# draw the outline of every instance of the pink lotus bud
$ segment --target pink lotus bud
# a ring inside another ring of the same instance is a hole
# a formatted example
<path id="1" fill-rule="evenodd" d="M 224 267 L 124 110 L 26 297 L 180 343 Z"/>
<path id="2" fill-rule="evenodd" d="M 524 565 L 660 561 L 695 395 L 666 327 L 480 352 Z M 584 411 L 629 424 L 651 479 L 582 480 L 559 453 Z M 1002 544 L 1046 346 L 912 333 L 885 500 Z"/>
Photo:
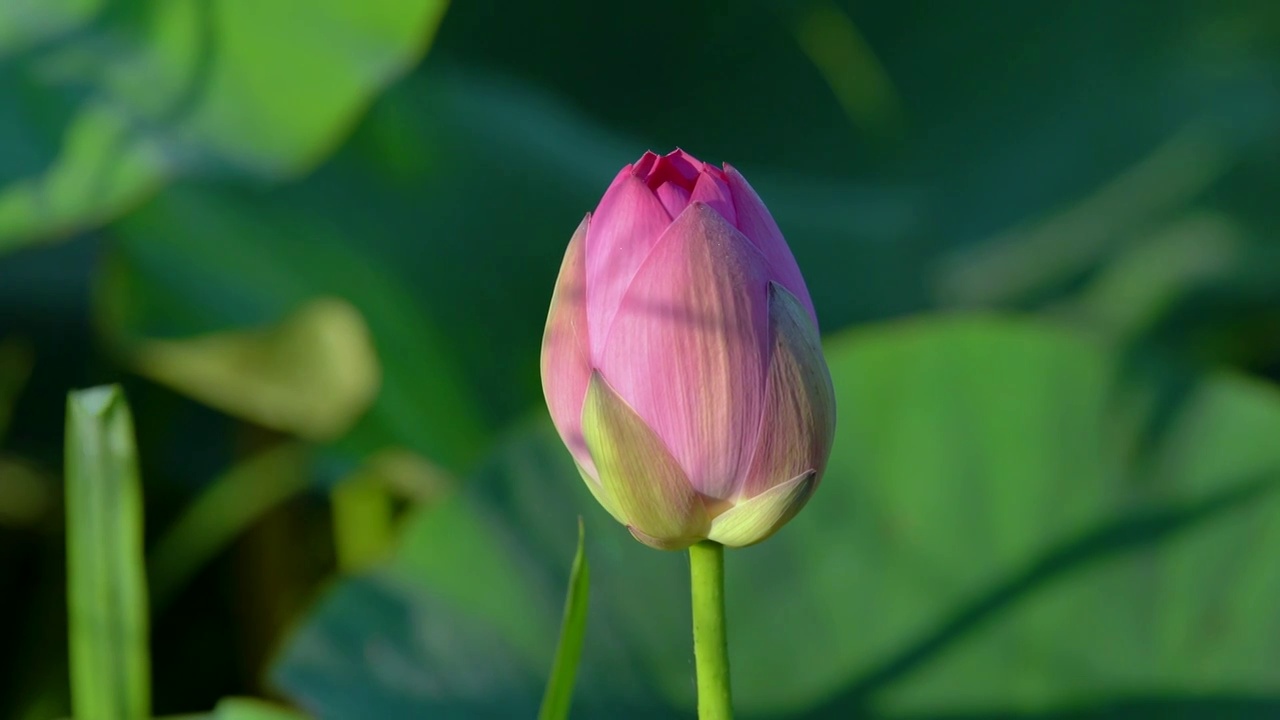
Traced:
<path id="1" fill-rule="evenodd" d="M 641 542 L 663 549 L 681 549 L 706 538 L 733 547 L 759 543 L 792 518 L 814 492 L 828 460 L 835 423 L 834 397 L 810 297 L 794 259 L 771 215 L 745 179 L 732 167 L 715 168 L 678 149 L 665 157 L 648 153 L 618 174 L 592 215 L 588 213 L 569 243 L 553 296 L 543 342 L 542 381 L 551 417 L 596 499 Z"/>

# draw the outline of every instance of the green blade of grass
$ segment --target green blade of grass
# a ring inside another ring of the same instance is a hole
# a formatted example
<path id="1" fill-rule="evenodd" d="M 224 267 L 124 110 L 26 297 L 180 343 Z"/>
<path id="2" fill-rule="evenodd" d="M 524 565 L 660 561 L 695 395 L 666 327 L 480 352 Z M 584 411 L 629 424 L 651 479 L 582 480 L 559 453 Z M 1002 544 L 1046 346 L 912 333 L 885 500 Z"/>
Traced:
<path id="1" fill-rule="evenodd" d="M 65 461 L 66 481 L 69 641 L 72 707 L 76 720 L 139 720 L 150 717 L 150 663 L 148 651 L 148 617 L 143 548 L 143 508 L 132 418 L 120 387 L 104 386 L 69 393 L 67 408 Z"/>
<path id="2" fill-rule="evenodd" d="M 585 555 L 583 522 L 580 516 L 577 549 L 571 571 L 560 636 L 552 668 L 538 717 L 539 720 L 563 720 L 569 716 L 577 668 L 581 657 L 587 613 L 589 582 L 589 567 Z"/>

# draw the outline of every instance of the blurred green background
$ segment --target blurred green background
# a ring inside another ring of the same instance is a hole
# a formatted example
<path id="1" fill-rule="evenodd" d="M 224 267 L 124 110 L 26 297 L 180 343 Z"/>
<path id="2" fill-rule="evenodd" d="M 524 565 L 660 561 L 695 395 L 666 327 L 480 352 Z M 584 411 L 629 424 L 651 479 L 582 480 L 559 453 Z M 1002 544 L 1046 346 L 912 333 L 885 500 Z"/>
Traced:
<path id="1" fill-rule="evenodd" d="M 586 640 L 573 717 L 693 717 L 686 557 L 643 548 L 591 501 L 549 426 L 538 383 L 538 347 L 552 286 L 567 239 L 624 162 L 675 147 L 743 169 L 791 242 L 819 312 L 841 410 L 832 466 L 812 504 L 772 541 L 728 555 L 729 617 L 736 703 L 743 718 L 1280 718 L 1280 56 L 1280 5 L 1270 0 L 791 2 L 530 3 L 426 0 L 0 0 L 0 718 L 39 720 L 69 715 L 67 536 L 63 449 L 67 391 L 107 382 L 123 383 L 136 424 L 145 526 L 151 705 L 156 715 L 271 711 L 218 699 L 250 695 L 326 718 L 533 717 L 551 664 L 581 514 L 592 571 Z"/>

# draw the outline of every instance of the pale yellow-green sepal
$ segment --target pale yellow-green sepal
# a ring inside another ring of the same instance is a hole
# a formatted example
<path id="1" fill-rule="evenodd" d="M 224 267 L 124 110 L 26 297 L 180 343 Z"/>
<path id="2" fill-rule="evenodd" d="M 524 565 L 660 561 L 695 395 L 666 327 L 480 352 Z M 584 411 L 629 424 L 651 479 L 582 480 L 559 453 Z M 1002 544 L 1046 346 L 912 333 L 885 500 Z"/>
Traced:
<path id="1" fill-rule="evenodd" d="M 616 504 L 606 489 L 595 479 L 580 465 L 576 463 L 574 464 L 595 500 L 616 520 L 624 525 L 626 521 L 616 508 Z"/>
<path id="2" fill-rule="evenodd" d="M 703 504 L 689 482 L 685 473 L 662 441 L 634 410 L 612 389 L 600 373 L 594 372 L 591 377 L 583 408 L 582 425 L 585 441 L 595 463 L 602 489 L 613 504 L 612 514 L 629 527 L 642 542 L 661 549 L 681 549 L 705 538 L 709 523 Z"/>
<path id="3" fill-rule="evenodd" d="M 794 517 L 808 500 L 818 485 L 817 472 L 809 471 L 748 500 L 744 500 L 715 518 L 712 522 L 708 538 L 729 547 L 743 547 L 765 540 Z"/>

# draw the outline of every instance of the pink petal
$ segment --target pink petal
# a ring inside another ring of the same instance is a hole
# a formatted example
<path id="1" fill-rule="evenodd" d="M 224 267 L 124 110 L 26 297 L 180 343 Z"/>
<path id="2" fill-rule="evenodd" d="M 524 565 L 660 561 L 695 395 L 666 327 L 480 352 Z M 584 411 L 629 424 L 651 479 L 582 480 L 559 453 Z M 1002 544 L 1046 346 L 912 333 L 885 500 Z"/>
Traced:
<path id="1" fill-rule="evenodd" d="M 665 156 L 668 162 L 681 168 L 682 173 L 687 177 L 693 178 L 704 163 L 686 151 L 680 148 L 676 148 Z"/>
<path id="2" fill-rule="evenodd" d="M 690 192 L 674 183 L 665 183 L 657 189 L 656 194 L 672 217 L 678 216 L 690 202 Z"/>
<path id="3" fill-rule="evenodd" d="M 736 214 L 729 186 L 722 177 L 722 173 L 717 169 L 707 166 L 707 170 L 703 171 L 700 175 L 690 198 L 690 202 L 701 202 L 705 203 L 715 210 L 731 225 L 737 226 Z"/>
<path id="4" fill-rule="evenodd" d="M 561 437 L 575 459 L 587 474 L 596 477 L 595 468 L 582 436 L 580 417 L 591 371 L 588 353 L 588 326 L 586 304 L 586 268 L 585 257 L 586 239 L 592 219 L 589 213 L 581 222 L 568 244 L 554 290 L 542 344 L 541 371 L 544 393 L 552 419 Z"/>
<path id="5" fill-rule="evenodd" d="M 760 253 L 716 212 L 703 203 L 693 203 L 673 222 L 635 277 L 615 317 L 598 368 L 664 442 L 687 473 L 694 488 L 708 497 L 722 499 L 734 495 L 750 462 L 763 403 L 765 351 L 768 337 L 767 276 Z"/>
<path id="6" fill-rule="evenodd" d="M 624 170 L 629 169 L 635 175 L 643 179 L 647 179 L 653 168 L 660 156 L 650 151 L 646 151 L 638 161 Z"/>
<path id="7" fill-rule="evenodd" d="M 660 157 L 643 175 L 650 188 L 656 188 L 663 184 L 670 183 L 689 189 L 693 187 L 699 175 L 699 171 L 703 164 L 695 158 L 682 150 L 678 149 L 665 156 Z"/>
<path id="8" fill-rule="evenodd" d="M 586 243 L 586 262 L 588 323 L 592 331 L 589 338 L 592 360 L 598 360 L 618 306 L 635 273 L 672 219 L 657 197 L 642 180 L 625 169 L 606 192 L 592 217 Z"/>
<path id="9" fill-rule="evenodd" d="M 793 295 L 780 285 L 771 282 L 769 286 L 769 315 L 773 341 L 765 388 L 766 400 L 760 423 L 755 455 L 742 488 L 742 498 L 753 498 L 810 470 L 816 471 L 816 479 L 820 479 L 830 453 L 836 422 L 834 392 L 817 329 L 805 309 Z"/>
<path id="10" fill-rule="evenodd" d="M 754 243 L 764 256 L 768 265 L 771 279 L 785 287 L 800 301 L 817 325 L 817 317 L 807 287 L 792 253 L 776 223 L 766 207 L 754 190 L 737 170 L 726 163 L 724 168 L 736 211 L 736 227 Z"/>

